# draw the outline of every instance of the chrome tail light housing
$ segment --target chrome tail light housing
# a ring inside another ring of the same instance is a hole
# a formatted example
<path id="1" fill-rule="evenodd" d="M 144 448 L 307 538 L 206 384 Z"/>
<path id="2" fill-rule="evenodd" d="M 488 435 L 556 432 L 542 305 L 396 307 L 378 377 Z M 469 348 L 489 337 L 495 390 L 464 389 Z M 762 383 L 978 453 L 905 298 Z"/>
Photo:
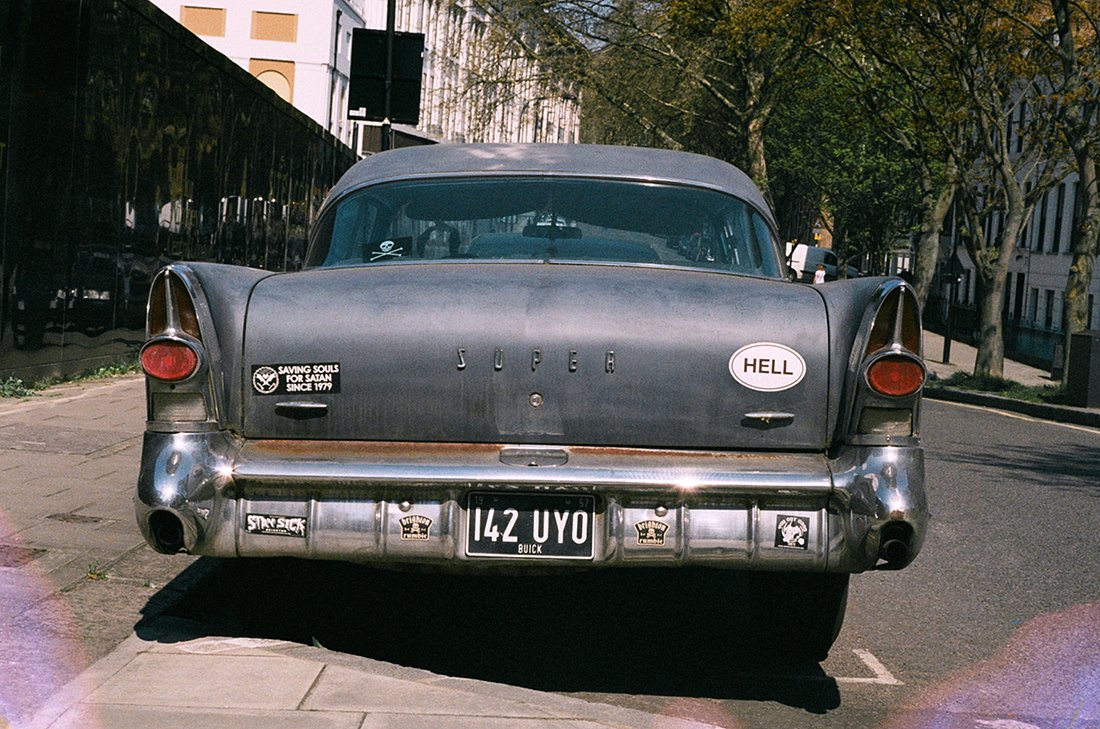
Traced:
<path id="1" fill-rule="evenodd" d="M 215 339 L 212 331 L 204 331 L 203 314 L 206 310 L 206 302 L 197 278 L 186 266 L 177 264 L 162 269 L 152 281 L 147 308 L 147 339 L 140 352 L 139 362 L 146 377 L 148 424 L 150 430 L 182 432 L 208 429 L 217 420 L 214 394 L 210 379 L 211 344 Z"/>
<path id="2" fill-rule="evenodd" d="M 871 445 L 914 444 L 918 435 L 920 395 L 927 377 L 927 371 L 922 358 L 922 330 L 920 310 L 914 291 L 910 285 L 898 278 L 882 284 L 866 312 L 861 330 L 868 333 L 856 342 L 849 368 L 849 385 L 854 392 L 848 417 L 848 437 L 852 442 Z"/>

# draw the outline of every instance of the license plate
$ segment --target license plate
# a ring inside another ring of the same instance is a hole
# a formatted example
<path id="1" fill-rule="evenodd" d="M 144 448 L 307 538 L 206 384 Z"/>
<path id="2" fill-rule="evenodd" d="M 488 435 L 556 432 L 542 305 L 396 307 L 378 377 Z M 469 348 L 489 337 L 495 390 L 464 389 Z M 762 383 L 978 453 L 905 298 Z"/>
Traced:
<path id="1" fill-rule="evenodd" d="M 492 493 L 470 493 L 467 502 L 466 554 L 471 556 L 574 559 L 593 559 L 595 496 L 580 494 Z"/>

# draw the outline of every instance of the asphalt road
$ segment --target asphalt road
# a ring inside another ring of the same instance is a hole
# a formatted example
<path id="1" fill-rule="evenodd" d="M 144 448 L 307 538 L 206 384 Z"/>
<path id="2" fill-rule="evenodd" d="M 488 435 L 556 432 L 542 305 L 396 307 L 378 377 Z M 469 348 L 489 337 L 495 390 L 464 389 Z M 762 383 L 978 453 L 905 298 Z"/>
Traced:
<path id="1" fill-rule="evenodd" d="M 517 685 L 645 710 L 669 719 L 692 718 L 728 727 L 957 727 L 1097 729 L 1100 725 L 1100 431 L 1039 421 L 961 405 L 926 401 L 923 428 L 933 523 L 922 554 L 914 565 L 900 572 L 877 572 L 853 577 L 846 624 L 828 660 L 819 665 L 786 655 L 740 615 L 734 591 L 710 575 L 683 571 L 594 573 L 540 578 L 437 576 L 380 571 L 352 565 L 285 561 L 199 561 L 175 583 L 186 590 L 167 614 L 200 623 L 209 634 L 288 639 L 445 674 Z"/>

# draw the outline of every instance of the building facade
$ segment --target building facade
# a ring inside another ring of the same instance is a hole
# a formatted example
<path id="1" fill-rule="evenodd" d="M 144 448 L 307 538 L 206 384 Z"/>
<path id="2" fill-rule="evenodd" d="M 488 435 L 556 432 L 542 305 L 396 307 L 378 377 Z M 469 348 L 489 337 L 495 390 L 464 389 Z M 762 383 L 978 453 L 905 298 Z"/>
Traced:
<path id="1" fill-rule="evenodd" d="M 348 146 L 352 146 L 355 129 L 344 113 L 349 75 L 352 30 L 366 25 L 374 17 L 367 12 L 379 3 L 362 0 L 153 0 L 164 12 L 257 78 Z"/>
<path id="2" fill-rule="evenodd" d="M 579 108 L 576 94 L 547 79 L 536 63 L 517 50 L 502 49 L 489 41 L 491 20 L 469 0 L 397 0 L 396 30 L 425 34 L 420 120 L 415 130 L 403 130 L 408 135 L 439 142 L 574 142 L 578 140 Z M 162 10 L 264 83 L 361 155 L 376 151 L 380 135 L 366 123 L 347 121 L 347 100 L 353 28 L 385 29 L 387 0 L 153 0 Z"/>
<path id="3" fill-rule="evenodd" d="M 397 0 L 396 29 L 425 34 L 425 47 L 419 128 L 432 137 L 444 142 L 530 142 L 575 143 L 579 138 L 579 102 L 574 91 L 549 78 L 537 62 L 531 59 L 518 47 L 501 47 L 490 40 L 492 19 L 471 0 Z M 384 28 L 384 10 L 381 15 L 382 24 L 370 27 Z M 373 0 L 384 8 L 384 0 Z"/>
<path id="4" fill-rule="evenodd" d="M 1080 213 L 1077 209 L 1077 174 L 1072 172 L 1048 190 L 1037 203 L 1017 243 L 1016 252 L 1010 265 L 1003 305 L 1006 354 L 1047 368 L 1057 363 L 1066 327 L 1065 294 L 1072 257 L 1071 238 L 1074 225 Z M 970 328 L 977 329 L 978 294 L 975 268 L 961 237 L 963 225 L 956 214 L 947 221 L 941 256 L 941 273 L 934 293 L 936 298 L 928 313 L 933 321 L 945 321 L 949 302 L 953 297 L 956 321 L 961 321 L 963 336 Z M 1088 329 L 1100 328 L 1100 277 L 1094 274 L 1088 299 Z M 984 233 L 987 240 L 995 240 L 1000 234 L 1004 213 L 995 213 L 986 220 Z M 958 259 L 959 277 L 952 293 L 950 277 L 945 274 L 953 257 Z"/>

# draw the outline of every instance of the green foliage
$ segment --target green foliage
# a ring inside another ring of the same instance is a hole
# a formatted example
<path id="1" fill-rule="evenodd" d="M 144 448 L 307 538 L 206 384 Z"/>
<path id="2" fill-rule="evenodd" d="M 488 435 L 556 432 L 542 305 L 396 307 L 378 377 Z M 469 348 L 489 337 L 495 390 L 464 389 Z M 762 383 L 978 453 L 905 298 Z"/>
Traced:
<path id="1" fill-rule="evenodd" d="M 13 377 L 10 377 L 0 382 L 0 397 L 7 398 L 18 398 L 36 395 L 35 388 L 25 385 L 21 379 Z"/>
<path id="2" fill-rule="evenodd" d="M 109 579 L 109 575 L 105 568 L 100 567 L 97 563 L 90 563 L 87 568 L 85 579 L 92 581 L 105 581 Z"/>
<path id="3" fill-rule="evenodd" d="M 28 385 L 21 378 L 9 377 L 5 380 L 0 381 L 0 397 L 15 398 L 34 396 L 41 390 L 53 385 L 69 382 L 78 382 L 99 380 L 136 372 L 140 370 L 137 360 L 132 358 L 126 358 L 111 364 L 85 370 L 73 376 L 50 378 L 40 380 Z"/>
<path id="4" fill-rule="evenodd" d="M 935 384 L 959 389 L 986 392 L 1013 399 L 1036 403 L 1066 404 L 1066 392 L 1065 385 L 1042 387 L 1026 386 L 1008 379 L 986 375 L 978 375 L 961 372 L 956 372 L 944 380 L 940 380 Z"/>
<path id="5" fill-rule="evenodd" d="M 893 249 L 908 231 L 910 221 L 917 216 L 920 203 L 919 178 L 907 153 L 884 135 L 874 120 L 849 93 L 831 65 L 820 59 L 808 64 L 809 74 L 778 104 L 772 118 L 770 141 L 772 178 L 776 195 L 776 207 L 784 238 L 808 242 L 808 228 L 815 221 L 799 214 L 806 209 L 830 222 L 834 248 L 841 257 L 857 260 L 861 254 L 880 254 Z"/>

